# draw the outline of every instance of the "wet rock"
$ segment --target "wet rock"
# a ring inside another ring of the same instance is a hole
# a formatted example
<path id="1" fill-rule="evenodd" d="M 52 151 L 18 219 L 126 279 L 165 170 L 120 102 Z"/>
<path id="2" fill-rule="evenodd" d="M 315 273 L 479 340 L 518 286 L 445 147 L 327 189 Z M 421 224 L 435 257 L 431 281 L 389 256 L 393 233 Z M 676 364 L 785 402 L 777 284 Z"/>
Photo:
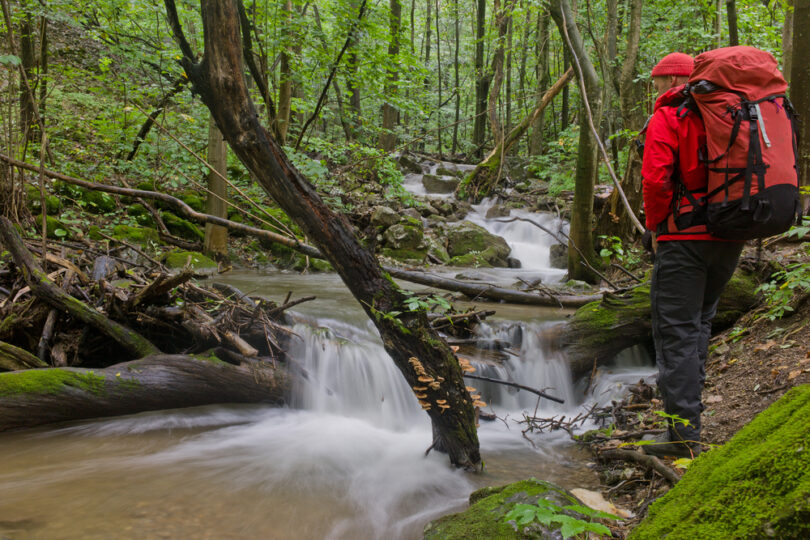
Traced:
<path id="1" fill-rule="evenodd" d="M 483 266 L 508 267 L 507 259 L 511 250 L 504 239 L 490 233 L 481 227 L 468 221 L 463 221 L 458 224 L 449 227 L 447 231 L 447 247 L 449 255 L 453 258 L 452 263 L 462 266 Z"/>
<path id="2" fill-rule="evenodd" d="M 421 216 L 418 210 L 414 208 L 407 208 L 402 210 L 401 215 L 416 221 L 417 223 L 421 223 Z"/>
<path id="3" fill-rule="evenodd" d="M 418 208 L 418 211 L 422 217 L 429 218 L 427 217 L 438 215 L 439 211 L 430 204 L 429 203 L 425 203 Z"/>
<path id="4" fill-rule="evenodd" d="M 383 235 L 383 240 L 386 247 L 393 250 L 412 249 L 418 249 L 423 247 L 423 241 L 424 235 L 421 226 L 410 223 L 398 223 L 388 228 Z"/>
<path id="5" fill-rule="evenodd" d="M 496 204 L 489 209 L 485 215 L 486 219 L 494 219 L 498 218 L 507 217 L 510 215 L 510 209 L 504 205 Z"/>
<path id="6" fill-rule="evenodd" d="M 568 253 L 568 246 L 563 244 L 555 244 L 550 247 L 550 261 L 549 263 L 552 268 L 561 269 L 567 269 Z"/>
<path id="7" fill-rule="evenodd" d="M 522 268 L 522 264 L 520 260 L 516 258 L 512 257 L 507 257 L 507 264 L 509 268 L 516 269 Z"/>
<path id="8" fill-rule="evenodd" d="M 401 169 L 405 171 L 417 174 L 421 174 L 425 172 L 422 167 L 419 163 L 409 156 L 405 154 L 401 154 L 397 159 L 397 162 Z"/>
<path id="9" fill-rule="evenodd" d="M 440 194 L 453 193 L 460 182 L 459 177 L 449 176 L 441 176 L 430 174 L 425 174 L 422 179 L 422 183 L 427 192 Z"/>
<path id="10" fill-rule="evenodd" d="M 372 208 L 371 219 L 371 224 L 376 227 L 382 227 L 384 228 L 389 227 L 400 221 L 400 215 L 392 209 L 386 206 L 376 206 Z"/>
<path id="11" fill-rule="evenodd" d="M 537 198 L 536 209 L 538 211 L 555 212 L 560 206 L 556 198 L 551 196 L 542 196 Z"/>
<path id="12" fill-rule="evenodd" d="M 441 264 L 446 264 L 450 262 L 451 258 L 443 244 L 437 239 L 432 236 L 425 236 L 425 243 L 427 246 L 427 256 L 434 262 L 438 262 Z"/>

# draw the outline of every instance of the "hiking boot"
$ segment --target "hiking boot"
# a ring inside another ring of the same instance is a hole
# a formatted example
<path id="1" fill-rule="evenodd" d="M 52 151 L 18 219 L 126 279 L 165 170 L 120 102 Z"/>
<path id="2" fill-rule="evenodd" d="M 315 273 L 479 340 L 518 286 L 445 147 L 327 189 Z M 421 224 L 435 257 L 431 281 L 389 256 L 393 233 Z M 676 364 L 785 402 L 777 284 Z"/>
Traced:
<path id="1" fill-rule="evenodd" d="M 701 448 L 699 443 L 693 443 L 682 441 L 672 441 L 668 432 L 665 432 L 654 436 L 647 435 L 642 438 L 643 441 L 651 441 L 651 444 L 642 446 L 644 453 L 648 455 L 660 457 L 695 458 L 701 453 Z"/>

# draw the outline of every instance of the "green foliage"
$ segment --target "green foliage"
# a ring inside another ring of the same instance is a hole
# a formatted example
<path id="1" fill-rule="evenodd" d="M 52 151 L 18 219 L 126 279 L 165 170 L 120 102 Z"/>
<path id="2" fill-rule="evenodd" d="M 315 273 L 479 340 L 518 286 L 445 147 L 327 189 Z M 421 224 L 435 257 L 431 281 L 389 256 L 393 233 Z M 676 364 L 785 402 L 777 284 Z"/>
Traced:
<path id="1" fill-rule="evenodd" d="M 404 301 L 405 306 L 408 310 L 413 312 L 420 311 L 432 311 L 439 308 L 445 311 L 448 311 L 452 309 L 451 304 L 444 298 L 435 294 L 425 295 L 409 294 Z"/>
<path id="2" fill-rule="evenodd" d="M 537 156 L 532 156 L 527 170 L 533 175 L 549 182 L 549 194 L 557 197 L 562 191 L 574 189 L 575 176 L 579 134 L 579 126 L 573 124 L 559 134 L 557 140 L 547 144 L 545 153 Z"/>
<path id="3" fill-rule="evenodd" d="M 601 248 L 599 255 L 607 262 L 614 260 L 620 264 L 624 264 L 632 266 L 638 264 L 641 260 L 638 251 L 631 248 L 626 249 L 621 238 L 617 236 L 611 236 L 601 235 L 597 237 L 601 240 Z"/>
<path id="4" fill-rule="evenodd" d="M 596 510 L 580 505 L 567 505 L 562 507 L 546 499 L 539 499 L 535 505 L 517 504 L 504 518 L 507 522 L 514 521 L 517 526 L 521 527 L 533 522 L 538 522 L 544 525 L 549 526 L 556 523 L 561 525 L 560 532 L 564 539 L 578 536 L 584 533 L 592 532 L 598 534 L 610 535 L 610 529 L 603 524 L 577 518 L 565 513 L 565 510 L 582 514 L 592 518 L 609 519 L 618 520 L 617 516 Z"/>
<path id="5" fill-rule="evenodd" d="M 791 304 L 796 295 L 810 291 L 810 262 L 798 262 L 787 265 L 782 269 L 772 274 L 772 279 L 768 282 L 761 285 L 758 290 L 764 294 L 768 310 L 763 316 L 770 320 L 781 319 L 785 314 L 795 311 Z"/>

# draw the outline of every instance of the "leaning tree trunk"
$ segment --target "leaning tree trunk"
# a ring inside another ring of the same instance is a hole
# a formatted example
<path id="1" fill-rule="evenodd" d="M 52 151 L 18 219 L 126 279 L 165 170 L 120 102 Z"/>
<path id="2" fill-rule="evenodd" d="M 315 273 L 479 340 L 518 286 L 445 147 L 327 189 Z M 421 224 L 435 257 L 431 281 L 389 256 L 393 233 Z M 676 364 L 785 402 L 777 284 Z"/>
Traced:
<path id="1" fill-rule="evenodd" d="M 575 181 L 575 189 L 569 238 L 570 243 L 578 249 L 569 249 L 568 274 L 571 279 L 593 281 L 597 278 L 590 269 L 599 265 L 594 249 L 592 229 L 594 184 L 598 170 L 597 141 L 592 130 L 588 128 L 587 122 L 581 122 Z M 570 46 L 565 48 L 571 52 L 573 64 L 577 67 L 577 77 L 585 89 L 593 118 L 593 124 L 599 127 L 601 115 L 601 92 L 598 76 L 590 59 L 582 37 L 577 27 L 573 12 L 567 0 L 553 0 L 549 6 L 550 13 L 565 41 L 570 42 Z M 588 114 L 583 103 L 583 115 Z M 585 264 L 584 257 L 589 264 Z"/>
<path id="2" fill-rule="evenodd" d="M 566 353 L 574 377 L 580 377 L 590 372 L 594 366 L 608 362 L 623 350 L 636 345 L 652 347 L 651 312 L 648 283 L 640 285 L 623 295 L 607 293 L 602 300 L 587 304 L 576 311 L 572 318 L 552 330 L 558 344 Z M 727 328 L 757 302 L 755 291 L 758 285 L 753 277 L 742 270 L 737 270 L 722 294 L 713 326 L 716 331 Z"/>
<path id="3" fill-rule="evenodd" d="M 542 114 L 555 97 L 568 83 L 573 76 L 573 71 L 570 67 L 557 82 L 543 95 L 535 109 L 516 126 L 511 130 L 507 136 L 499 139 L 495 147 L 458 186 L 457 193 L 460 197 L 467 197 L 476 202 L 490 195 L 495 188 L 498 180 L 503 159 L 514 145 L 529 129 Z"/>
<path id="4" fill-rule="evenodd" d="M 449 453 L 451 462 L 458 466 L 478 468 L 481 463 L 472 401 L 464 383 L 460 366 L 452 351 L 430 326 L 425 311 L 411 312 L 404 305 L 404 294 L 382 270 L 372 254 L 360 245 L 345 217 L 335 214 L 323 201 L 314 188 L 292 164 L 277 143 L 260 124 L 243 77 L 238 18 L 235 0 L 201 0 L 205 49 L 200 63 L 183 34 L 173 0 L 165 0 L 170 23 L 183 54 L 182 64 L 234 152 L 287 214 L 294 217 L 305 233 L 328 259 L 378 328 L 385 348 L 409 384 L 414 387 L 439 436 L 439 445 Z"/>
<path id="5" fill-rule="evenodd" d="M 225 403 L 260 403 L 283 404 L 289 392 L 291 378 L 284 367 L 261 364 L 236 366 L 212 357 L 177 355 L 153 355 L 141 359 L 114 365 L 104 369 L 56 368 L 38 369 L 0 373 L 0 432 L 66 421 L 131 414 L 147 411 Z"/>

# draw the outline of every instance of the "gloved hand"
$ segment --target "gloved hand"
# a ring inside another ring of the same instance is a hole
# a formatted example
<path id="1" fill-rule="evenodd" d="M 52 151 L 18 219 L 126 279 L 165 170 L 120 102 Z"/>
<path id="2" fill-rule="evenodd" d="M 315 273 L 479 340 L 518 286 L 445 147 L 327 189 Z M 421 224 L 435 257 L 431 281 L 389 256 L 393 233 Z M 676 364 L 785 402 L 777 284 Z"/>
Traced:
<path id="1" fill-rule="evenodd" d="M 642 247 L 648 252 L 652 252 L 652 232 L 648 228 L 644 233 L 641 240 Z"/>

